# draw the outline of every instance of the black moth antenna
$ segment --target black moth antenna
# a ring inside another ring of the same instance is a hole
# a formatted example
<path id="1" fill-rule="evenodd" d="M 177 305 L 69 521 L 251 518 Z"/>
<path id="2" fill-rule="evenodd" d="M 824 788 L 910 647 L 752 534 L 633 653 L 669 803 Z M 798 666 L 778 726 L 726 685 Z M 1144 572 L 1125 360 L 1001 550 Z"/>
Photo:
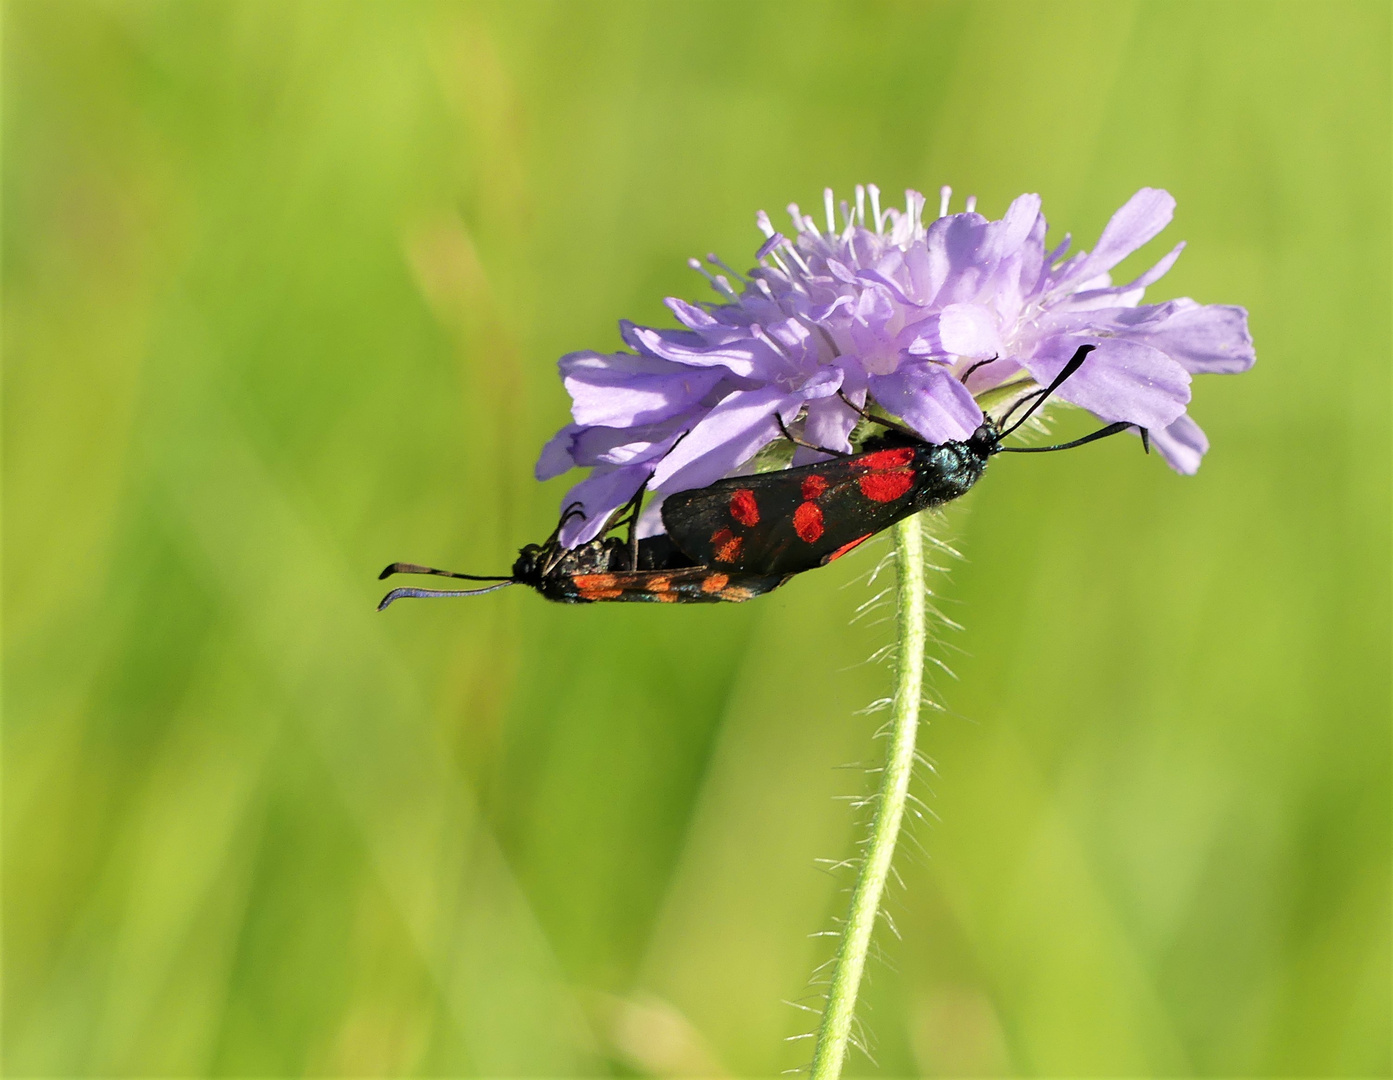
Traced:
<path id="1" fill-rule="evenodd" d="M 379 580 L 384 580 L 393 574 L 400 573 L 431 575 L 474 581 L 512 581 L 512 576 L 491 575 L 487 576 L 473 575 L 448 571 L 416 564 L 399 562 L 388 565 L 379 575 Z"/>
<path id="2" fill-rule="evenodd" d="M 998 447 L 998 452 L 1014 452 L 1035 453 L 1071 449 L 1127 430 L 1135 427 L 1140 434 L 1145 452 L 1149 454 L 1149 433 L 1147 429 L 1129 422 L 1122 421 L 1110 424 L 1085 436 L 1066 443 L 1036 447 Z"/>
<path id="3" fill-rule="evenodd" d="M 392 563 L 379 574 L 379 581 L 397 573 L 423 574 L 475 581 L 489 581 L 498 583 L 484 588 L 463 590 L 435 590 L 407 587 L 397 588 L 388 593 L 378 605 L 378 611 L 383 610 L 395 600 L 408 597 L 415 598 L 457 597 L 481 595 L 492 592 L 516 583 L 514 577 L 469 575 L 410 563 Z"/>
<path id="4" fill-rule="evenodd" d="M 1079 347 L 1060 372 L 1048 386 L 1032 395 L 1027 395 L 1015 404 L 1002 419 L 1003 425 L 1009 419 L 1010 415 L 1021 403 L 1034 397 L 1034 401 L 1017 422 L 1000 432 L 999 438 L 1003 439 L 1027 422 L 1033 413 L 1071 376 L 1079 369 L 1090 352 L 1094 351 L 1097 346 L 1086 344 Z"/>
<path id="5" fill-rule="evenodd" d="M 1023 452 L 1030 453 L 1049 452 L 1074 448 L 1127 430 L 1134 427 L 1139 431 L 1145 452 L 1149 454 L 1149 433 L 1147 429 L 1135 424 L 1123 421 L 1115 422 L 1085 436 L 1066 443 L 1040 447 L 1001 447 L 1000 442 L 1027 422 L 1033 413 L 1072 375 L 1079 369 L 1089 353 L 1095 350 L 1095 345 L 1087 344 L 1079 347 L 1054 380 L 1046 387 L 1022 398 L 1012 405 L 1001 421 L 1004 425 L 1015 410 L 1026 401 L 1032 402 L 1023 415 L 1013 424 L 1001 431 L 997 438 L 997 451 L 1002 452 Z"/>

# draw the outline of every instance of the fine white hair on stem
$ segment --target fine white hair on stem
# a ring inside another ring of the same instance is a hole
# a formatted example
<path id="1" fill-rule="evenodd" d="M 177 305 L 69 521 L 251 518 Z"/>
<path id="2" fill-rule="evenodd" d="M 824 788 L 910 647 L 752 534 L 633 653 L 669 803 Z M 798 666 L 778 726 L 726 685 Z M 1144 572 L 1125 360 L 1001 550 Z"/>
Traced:
<path id="1" fill-rule="evenodd" d="M 946 574 L 948 563 L 963 557 L 932 528 L 944 516 L 926 513 L 903 521 L 889 530 L 895 543 L 886 545 L 873 565 L 847 584 L 873 588 L 887 567 L 896 568 L 895 584 L 881 587 L 857 605 L 849 623 L 874 626 L 894 619 L 899 632 L 858 665 L 892 663 L 896 671 L 896 694 L 872 701 L 856 715 L 890 714 L 872 735 L 874 740 L 889 740 L 885 764 L 842 766 L 862 769 L 868 780 L 868 792 L 839 796 L 868 827 L 847 858 L 815 860 L 818 870 L 833 876 L 854 872 L 849 919 L 832 921 L 837 928 L 817 933 L 836 942 L 835 954 L 816 967 L 808 986 L 827 988 L 810 1073 L 814 1080 L 836 1080 L 850 1046 L 868 1054 L 856 1009 L 859 983 L 872 975 L 867 961 L 889 965 L 873 930 L 882 918 L 893 935 L 901 936 L 894 912 L 887 908 L 907 888 L 893 857 L 898 837 L 907 838 L 908 857 L 916 867 L 928 864 L 930 856 L 912 823 L 939 820 L 932 808 L 908 788 L 917 773 L 927 780 L 937 772 L 933 760 L 915 748 L 915 735 L 928 714 L 949 712 L 937 698 L 936 673 L 956 678 L 941 656 L 927 655 L 929 642 L 960 653 L 940 632 L 962 628 L 940 608 L 944 601 L 930 585 L 930 573 Z"/>
<path id="2" fill-rule="evenodd" d="M 889 879 L 899 877 L 893 866 L 893 856 L 906 808 L 914 809 L 907 796 L 915 762 L 915 739 L 920 721 L 920 700 L 923 695 L 923 663 L 928 637 L 928 596 L 926 590 L 923 528 L 916 516 L 894 526 L 899 631 L 895 643 L 877 650 L 872 659 L 896 657 L 896 691 L 886 732 L 890 742 L 879 791 L 858 805 L 874 807 L 869 834 L 861 848 L 865 852 L 852 892 L 850 915 L 832 963 L 832 974 L 811 1068 L 813 1080 L 838 1080 L 849 1046 L 856 1046 L 870 1057 L 856 1030 L 856 1003 L 873 945 L 873 933 Z"/>

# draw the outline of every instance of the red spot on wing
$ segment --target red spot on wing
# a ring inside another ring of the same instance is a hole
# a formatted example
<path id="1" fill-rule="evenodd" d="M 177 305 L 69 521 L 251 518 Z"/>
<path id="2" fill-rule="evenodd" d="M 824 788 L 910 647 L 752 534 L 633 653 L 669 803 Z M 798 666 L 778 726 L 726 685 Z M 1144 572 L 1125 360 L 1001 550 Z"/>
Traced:
<path id="1" fill-rule="evenodd" d="M 913 460 L 915 451 L 913 447 L 902 447 L 873 452 L 856 459 L 855 465 L 871 469 L 888 469 L 906 466 Z"/>
<path id="2" fill-rule="evenodd" d="M 758 524 L 760 516 L 755 494 L 752 489 L 737 489 L 731 496 L 729 507 L 731 515 L 741 525 L 752 527 Z"/>
<path id="3" fill-rule="evenodd" d="M 712 535 L 711 542 L 714 549 L 714 557 L 716 561 L 729 563 L 735 561 L 743 545 L 743 538 L 736 536 L 729 528 L 722 528 Z"/>
<path id="4" fill-rule="evenodd" d="M 824 532 L 824 523 L 822 510 L 815 502 L 807 501 L 800 504 L 796 509 L 793 516 L 794 529 L 799 538 L 810 544 L 818 540 Z"/>
<path id="5" fill-rule="evenodd" d="M 858 477 L 858 484 L 862 492 L 867 498 L 877 502 L 888 502 L 899 498 L 912 488 L 914 480 L 914 469 L 902 468 L 884 472 L 871 472 Z"/>
<path id="6" fill-rule="evenodd" d="M 868 533 L 853 540 L 837 549 L 826 558 L 825 562 L 829 563 L 843 556 L 870 538 L 874 534 Z"/>
<path id="7" fill-rule="evenodd" d="M 820 497 L 828 488 L 828 481 L 820 475 L 813 474 L 806 477 L 802 483 L 802 497 L 806 500 L 814 500 Z"/>
<path id="8" fill-rule="evenodd" d="M 729 579 L 728 575 L 721 573 L 712 573 L 703 580 L 700 585 L 701 590 L 707 593 L 718 592 L 724 588 L 728 583 Z"/>

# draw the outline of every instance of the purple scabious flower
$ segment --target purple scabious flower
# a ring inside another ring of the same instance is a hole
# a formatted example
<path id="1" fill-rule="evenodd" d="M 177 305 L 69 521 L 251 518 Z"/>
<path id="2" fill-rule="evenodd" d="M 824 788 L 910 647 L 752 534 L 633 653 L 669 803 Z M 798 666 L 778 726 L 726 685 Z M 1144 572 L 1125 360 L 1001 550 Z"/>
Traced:
<path id="1" fill-rule="evenodd" d="M 839 229 L 832 190 L 825 191 L 825 230 L 792 204 L 793 240 L 776 231 L 762 210 L 755 219 L 766 239 L 744 279 L 711 255 L 716 274 L 691 259 L 722 299 L 704 304 L 666 300 L 682 329 L 658 329 L 620 322 L 626 352 L 571 352 L 558 363 L 572 402 L 572 421 L 545 445 L 535 471 L 543 481 L 579 465 L 592 471 L 567 493 L 562 506 L 580 503 L 584 516 L 567 520 L 560 539 L 568 547 L 592 539 L 643 488 L 655 493 L 640 522 L 640 535 L 662 531 L 658 510 L 663 494 L 700 487 L 749 468 L 759 450 L 781 438 L 780 421 L 807 443 L 847 452 L 859 415 L 842 398 L 892 414 L 931 443 L 967 439 L 985 418 L 1051 381 L 1082 343 L 1097 347 L 1055 394 L 1109 423 L 1123 421 L 1147 428 L 1161 456 L 1180 473 L 1195 473 L 1209 444 L 1187 412 L 1192 374 L 1246 371 L 1256 361 L 1244 308 L 1179 299 L 1143 306 L 1144 291 L 1171 269 L 1184 243 L 1128 285 L 1114 286 L 1108 271 L 1170 223 L 1176 201 L 1164 190 L 1143 188 L 1115 213 L 1092 251 L 1068 255 L 1069 237 L 1049 252 L 1039 195 L 1021 195 L 996 222 L 977 214 L 970 198 L 965 213 L 947 214 L 949 189 L 942 189 L 939 217 L 924 225 L 924 195 L 907 190 L 905 210 L 880 208 L 879 190 L 858 185 L 854 207 L 841 202 Z M 799 447 L 792 463 L 805 464 L 822 455 Z"/>

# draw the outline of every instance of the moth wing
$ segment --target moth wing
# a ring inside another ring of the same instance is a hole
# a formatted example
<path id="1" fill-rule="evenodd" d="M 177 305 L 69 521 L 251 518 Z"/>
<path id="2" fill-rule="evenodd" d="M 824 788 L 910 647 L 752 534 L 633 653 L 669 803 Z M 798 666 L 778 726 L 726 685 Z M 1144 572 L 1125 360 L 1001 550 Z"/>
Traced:
<path id="1" fill-rule="evenodd" d="M 786 580 L 782 575 L 741 574 L 699 566 L 691 566 L 673 570 L 645 571 L 577 575 L 559 582 L 557 600 L 574 603 L 615 602 L 668 603 L 703 603 L 740 602 L 773 590 Z"/>
<path id="2" fill-rule="evenodd" d="M 917 448 L 903 447 L 781 471 L 721 480 L 705 488 L 667 495 L 662 506 L 664 525 L 675 544 L 700 564 L 760 574 L 792 574 L 822 566 L 918 509 L 913 491 L 920 470 Z"/>

